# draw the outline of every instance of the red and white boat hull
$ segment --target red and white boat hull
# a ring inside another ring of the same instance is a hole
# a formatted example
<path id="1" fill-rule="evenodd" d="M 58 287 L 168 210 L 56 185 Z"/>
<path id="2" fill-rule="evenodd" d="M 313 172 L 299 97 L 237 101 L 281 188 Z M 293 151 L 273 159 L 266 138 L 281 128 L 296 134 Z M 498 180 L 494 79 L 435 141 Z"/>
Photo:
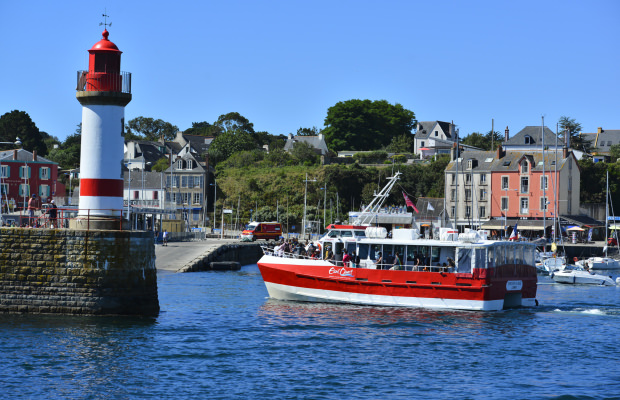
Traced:
<path id="1" fill-rule="evenodd" d="M 325 260 L 311 260 L 284 258 L 265 254 L 258 263 L 270 297 L 283 300 L 318 302 L 334 302 L 366 305 L 492 311 L 502 309 L 506 306 L 535 306 L 536 272 L 532 266 L 527 279 L 512 279 L 505 273 L 497 274 L 503 277 L 493 278 L 484 269 L 473 274 L 460 274 L 440 272 L 425 272 L 399 271 L 338 267 Z M 513 265 L 509 268 L 511 272 L 517 268 Z"/>

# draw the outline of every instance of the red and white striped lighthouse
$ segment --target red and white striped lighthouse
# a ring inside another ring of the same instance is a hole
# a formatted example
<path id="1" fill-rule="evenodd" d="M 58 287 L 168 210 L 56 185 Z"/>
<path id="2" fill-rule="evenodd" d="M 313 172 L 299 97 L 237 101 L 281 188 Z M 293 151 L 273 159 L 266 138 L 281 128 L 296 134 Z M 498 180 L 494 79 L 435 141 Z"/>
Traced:
<path id="1" fill-rule="evenodd" d="M 123 188 L 122 163 L 124 152 L 124 108 L 131 100 L 131 74 L 120 70 L 121 52 L 115 44 L 108 39 L 109 33 L 106 28 L 102 33 L 103 38 L 89 50 L 89 65 L 87 71 L 77 71 L 78 84 L 76 97 L 82 106 L 82 114 L 80 174 L 79 216 L 94 219 L 116 221 L 116 225 L 107 223 L 111 229 L 119 224 L 123 206 Z"/>

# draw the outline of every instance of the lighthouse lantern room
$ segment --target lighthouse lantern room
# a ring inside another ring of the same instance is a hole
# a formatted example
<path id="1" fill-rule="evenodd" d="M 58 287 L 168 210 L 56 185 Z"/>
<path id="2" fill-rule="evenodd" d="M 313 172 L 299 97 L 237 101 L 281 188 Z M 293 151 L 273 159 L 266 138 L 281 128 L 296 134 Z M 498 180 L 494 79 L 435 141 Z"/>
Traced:
<path id="1" fill-rule="evenodd" d="M 100 40 L 89 51 L 89 69 L 85 71 L 78 71 L 78 81 L 76 97 L 82 106 L 82 129 L 80 167 L 80 191 L 78 220 L 77 224 L 83 223 L 83 219 L 87 217 L 90 229 L 120 229 L 123 206 L 123 187 L 122 164 L 124 149 L 124 108 L 131 100 L 131 74 L 120 70 L 121 52 L 115 44 L 108 39 L 109 32 L 105 29 Z"/>

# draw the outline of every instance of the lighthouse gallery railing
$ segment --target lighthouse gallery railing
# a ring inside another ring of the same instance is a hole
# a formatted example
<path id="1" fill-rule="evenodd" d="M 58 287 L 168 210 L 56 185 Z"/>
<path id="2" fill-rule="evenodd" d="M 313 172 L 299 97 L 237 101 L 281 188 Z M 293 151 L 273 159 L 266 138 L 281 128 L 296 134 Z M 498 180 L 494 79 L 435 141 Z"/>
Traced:
<path id="1" fill-rule="evenodd" d="M 114 92 L 131 93 L 131 72 L 125 72 L 110 73 L 106 72 L 96 72 L 85 70 L 77 70 L 77 82 L 76 91 L 99 91 Z"/>

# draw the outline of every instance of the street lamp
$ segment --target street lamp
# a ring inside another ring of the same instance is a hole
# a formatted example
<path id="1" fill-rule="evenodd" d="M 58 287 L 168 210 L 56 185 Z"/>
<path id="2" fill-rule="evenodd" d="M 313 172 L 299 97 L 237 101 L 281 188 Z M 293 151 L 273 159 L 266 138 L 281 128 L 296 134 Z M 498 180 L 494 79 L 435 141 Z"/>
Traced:
<path id="1" fill-rule="evenodd" d="M 131 172 L 130 163 L 126 163 L 125 165 L 128 169 L 129 172 L 128 177 L 128 187 L 127 206 L 127 220 L 130 221 L 130 211 L 131 191 Z"/>
<path id="2" fill-rule="evenodd" d="M 3 198 L 6 198 L 7 210 L 8 212 L 8 190 L 4 193 L 3 194 L 2 178 L 4 178 L 4 174 L 2 173 L 1 162 L 0 163 L 0 226 L 1 226 L 3 222 L 2 211 L 2 204 Z M 22 142 L 21 141 L 17 136 L 15 142 L 0 142 L 0 144 L 14 144 L 18 146 L 21 146 Z"/>
<path id="3" fill-rule="evenodd" d="M 304 180 L 305 184 L 304 201 L 304 212 L 303 219 L 302 234 L 302 238 L 305 239 L 305 231 L 307 220 L 306 222 L 306 217 L 307 197 L 307 183 L 310 182 L 316 182 L 316 179 L 310 180 L 308 180 L 308 175 L 306 172 L 306 179 Z"/>

